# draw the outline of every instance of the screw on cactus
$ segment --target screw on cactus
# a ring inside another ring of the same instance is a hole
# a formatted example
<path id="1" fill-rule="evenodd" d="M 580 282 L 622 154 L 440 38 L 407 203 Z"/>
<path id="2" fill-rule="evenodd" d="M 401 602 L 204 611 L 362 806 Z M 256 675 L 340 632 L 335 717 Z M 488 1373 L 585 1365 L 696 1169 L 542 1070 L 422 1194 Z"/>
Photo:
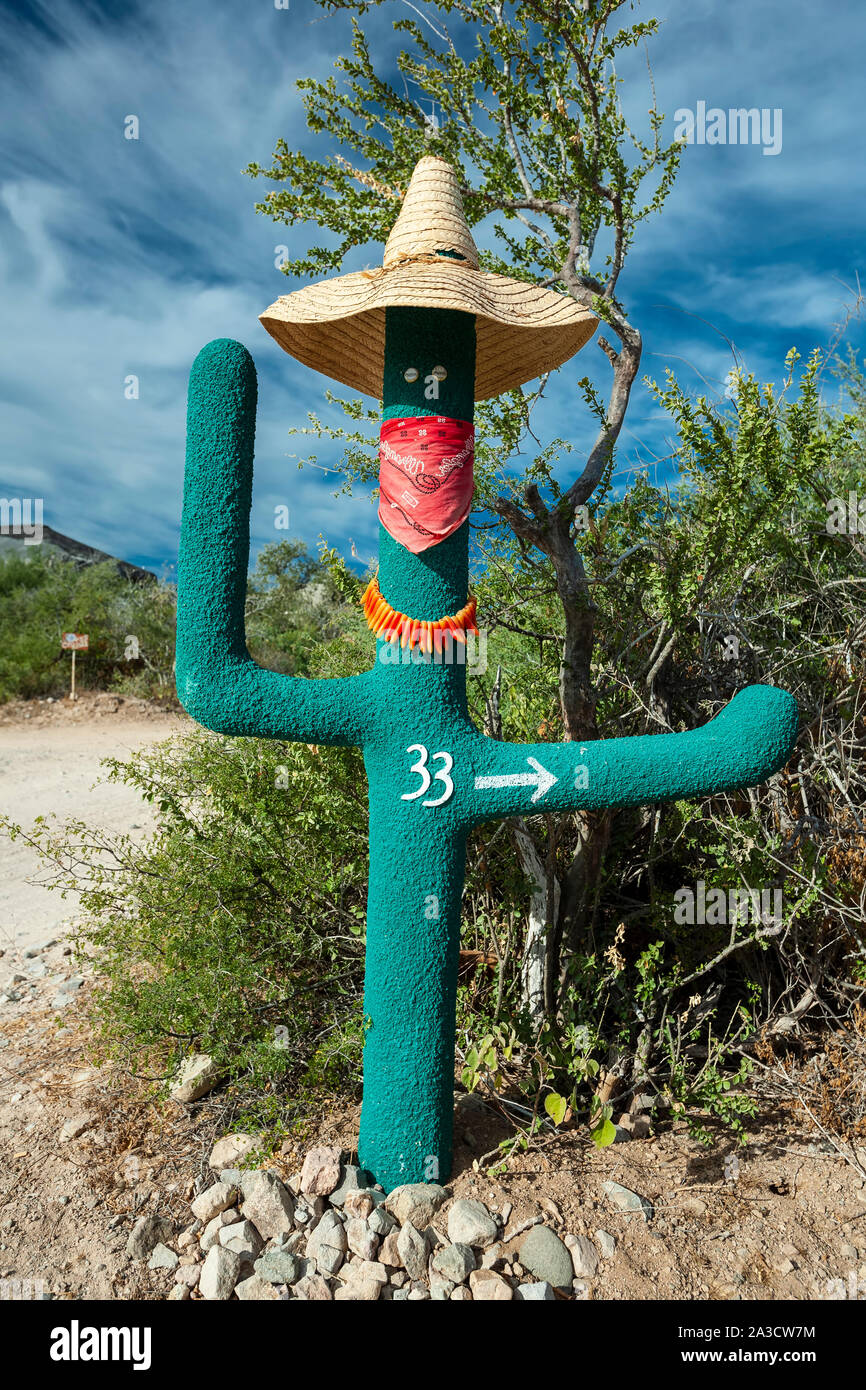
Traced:
<path id="1" fill-rule="evenodd" d="M 185 708 L 204 725 L 223 733 L 362 747 L 369 784 L 369 880 L 365 993 L 364 1093 L 358 1156 L 387 1190 L 402 1182 L 448 1178 L 452 1155 L 454 1036 L 460 917 L 467 835 L 479 822 L 546 811 L 638 805 L 758 784 L 787 760 L 799 725 L 796 702 L 784 691 L 760 685 L 743 690 L 714 720 L 696 731 L 579 743 L 519 745 L 489 740 L 474 727 L 468 713 L 463 645 L 476 617 L 468 589 L 468 516 L 471 505 L 474 402 L 538 375 L 577 352 L 596 326 L 592 314 L 564 295 L 480 271 L 453 169 L 431 155 L 419 162 L 386 248 L 382 270 L 345 276 L 286 295 L 261 317 L 271 334 L 298 359 L 382 400 L 379 569 L 364 599 L 368 622 L 377 636 L 376 661 L 362 676 L 333 680 L 295 679 L 259 668 L 246 651 L 244 622 L 257 380 L 252 359 L 240 343 L 219 339 L 202 350 L 192 368 L 178 600 L 177 688 Z"/>

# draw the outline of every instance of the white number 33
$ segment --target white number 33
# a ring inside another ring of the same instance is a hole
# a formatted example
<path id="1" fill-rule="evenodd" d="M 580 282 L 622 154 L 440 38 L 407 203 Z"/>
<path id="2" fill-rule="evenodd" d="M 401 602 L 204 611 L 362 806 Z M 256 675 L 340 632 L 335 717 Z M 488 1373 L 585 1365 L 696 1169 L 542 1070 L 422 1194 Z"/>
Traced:
<path id="1" fill-rule="evenodd" d="M 448 801 L 454 792 L 454 785 L 450 775 L 453 768 L 453 758 L 448 752 L 442 751 L 431 754 L 434 760 L 441 759 L 443 764 L 441 768 L 433 773 L 432 779 L 427 763 L 430 755 L 423 745 L 417 744 L 408 746 L 407 753 L 419 753 L 419 757 L 410 770 L 421 777 L 421 785 L 415 791 L 403 794 L 400 799 L 411 801 L 425 795 L 434 780 L 441 782 L 445 788 L 438 798 L 424 800 L 422 804 L 428 807 L 437 807 Z"/>

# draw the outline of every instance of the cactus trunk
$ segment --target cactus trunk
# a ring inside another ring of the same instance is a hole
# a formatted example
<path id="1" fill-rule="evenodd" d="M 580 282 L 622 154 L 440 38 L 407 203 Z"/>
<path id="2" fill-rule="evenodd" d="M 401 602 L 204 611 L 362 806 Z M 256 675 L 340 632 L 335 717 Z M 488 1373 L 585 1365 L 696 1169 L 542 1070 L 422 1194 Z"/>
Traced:
<path id="1" fill-rule="evenodd" d="M 424 838 L 412 835 L 408 806 L 406 812 L 371 810 L 370 835 L 371 872 L 368 901 L 365 996 L 364 1086 L 358 1159 L 388 1191 L 400 1183 L 445 1180 L 451 1171 L 456 992 L 460 934 L 460 914 L 465 858 L 465 834 L 458 828 L 441 841 L 434 856 Z M 370 770 L 375 777 L 375 757 Z"/>

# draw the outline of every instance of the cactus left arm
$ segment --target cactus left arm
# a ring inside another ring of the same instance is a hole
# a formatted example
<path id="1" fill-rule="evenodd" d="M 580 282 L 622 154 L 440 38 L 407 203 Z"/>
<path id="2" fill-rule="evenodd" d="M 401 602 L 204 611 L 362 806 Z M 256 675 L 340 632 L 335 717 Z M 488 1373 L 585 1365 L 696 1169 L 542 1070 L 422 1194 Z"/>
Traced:
<path id="1" fill-rule="evenodd" d="M 197 356 L 190 375 L 187 454 L 178 586 L 176 686 L 180 700 L 191 715 L 206 727 L 224 733 L 343 745 L 362 744 L 369 717 L 369 673 L 341 680 L 292 678 L 260 667 L 247 652 L 244 621 L 257 390 L 255 367 L 246 348 L 230 339 L 222 339 L 209 343 Z"/>

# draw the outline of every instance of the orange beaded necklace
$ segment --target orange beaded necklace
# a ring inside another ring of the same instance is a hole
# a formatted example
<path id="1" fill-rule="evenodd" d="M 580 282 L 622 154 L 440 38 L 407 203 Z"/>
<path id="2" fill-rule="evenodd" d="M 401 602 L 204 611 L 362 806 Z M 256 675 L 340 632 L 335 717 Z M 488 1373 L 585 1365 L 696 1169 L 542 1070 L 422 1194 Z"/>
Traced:
<path id="1" fill-rule="evenodd" d="M 395 610 L 382 596 L 375 577 L 370 580 L 363 597 L 363 605 L 368 625 L 377 636 L 393 642 L 400 635 L 402 648 L 413 648 L 416 642 L 421 650 L 430 653 L 439 652 L 447 636 L 464 644 L 466 631 L 478 635 L 478 630 L 475 623 L 476 599 L 472 596 L 457 614 L 444 616 L 434 621 L 415 620 Z"/>

